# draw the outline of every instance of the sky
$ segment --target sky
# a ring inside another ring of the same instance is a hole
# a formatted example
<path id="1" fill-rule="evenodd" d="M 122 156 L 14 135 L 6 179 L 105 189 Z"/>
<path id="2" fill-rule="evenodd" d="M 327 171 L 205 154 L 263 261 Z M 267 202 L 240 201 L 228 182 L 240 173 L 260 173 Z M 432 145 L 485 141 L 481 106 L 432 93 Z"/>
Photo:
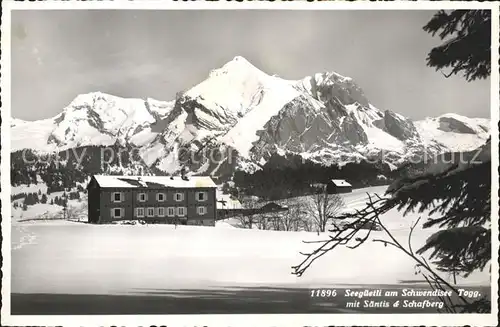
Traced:
<path id="1" fill-rule="evenodd" d="M 239 54 L 264 72 L 288 79 L 300 79 L 318 72 L 333 71 L 354 79 L 374 106 L 382 110 L 391 110 L 416 120 L 451 112 L 472 117 L 490 117 L 490 80 L 469 82 L 459 75 L 446 79 L 442 73 L 426 66 L 426 57 L 431 48 L 442 42 L 437 38 L 421 30 L 435 11 L 336 11 L 236 10 L 228 11 L 202 10 L 174 11 L 130 10 L 67 10 L 21 11 L 12 11 L 12 70 L 12 117 L 33 120 L 52 117 L 59 113 L 79 94 L 98 91 L 124 97 L 172 100 L 177 92 L 187 90 L 207 78 L 210 70 L 218 68 Z"/>

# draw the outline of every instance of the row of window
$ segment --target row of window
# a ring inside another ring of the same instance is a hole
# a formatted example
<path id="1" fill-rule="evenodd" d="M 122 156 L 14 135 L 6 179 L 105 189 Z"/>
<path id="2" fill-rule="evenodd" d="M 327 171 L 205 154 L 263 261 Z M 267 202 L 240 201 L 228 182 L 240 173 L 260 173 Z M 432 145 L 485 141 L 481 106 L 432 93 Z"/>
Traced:
<path id="1" fill-rule="evenodd" d="M 120 192 L 112 192 L 112 201 L 116 203 L 125 201 L 124 193 Z M 208 198 L 208 192 L 196 192 L 196 197 L 197 201 L 202 202 L 206 201 Z M 156 193 L 156 202 L 163 202 L 167 200 L 167 193 Z M 137 200 L 140 202 L 146 202 L 148 199 L 148 193 L 137 193 Z M 185 197 L 185 193 L 175 193 L 173 199 L 177 202 L 184 201 Z"/>
<path id="2" fill-rule="evenodd" d="M 134 216 L 138 218 L 149 217 L 186 217 L 187 207 L 146 207 L 139 207 L 135 209 Z M 124 218 L 125 216 L 124 208 L 113 208 L 111 210 L 112 218 Z M 196 209 L 198 215 L 205 215 L 207 212 L 207 208 L 203 206 L 198 206 Z"/>

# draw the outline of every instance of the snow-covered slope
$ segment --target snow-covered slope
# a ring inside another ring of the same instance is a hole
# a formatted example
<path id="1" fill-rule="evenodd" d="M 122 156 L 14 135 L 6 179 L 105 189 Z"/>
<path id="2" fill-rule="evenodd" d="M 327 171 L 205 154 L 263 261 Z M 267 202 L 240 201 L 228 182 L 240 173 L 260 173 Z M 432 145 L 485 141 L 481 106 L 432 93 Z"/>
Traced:
<path id="1" fill-rule="evenodd" d="M 73 147 L 89 145 L 109 145 L 117 142 L 124 143 L 129 142 L 140 146 L 148 143 L 154 139 L 154 134 L 151 130 L 155 123 L 164 118 L 173 109 L 173 102 L 163 102 L 151 99 L 126 99 L 98 92 L 78 95 L 60 114 L 52 118 L 33 122 L 24 121 L 17 119 L 11 120 L 12 136 L 12 151 L 28 148 L 44 151 L 62 150 Z"/>
<path id="2" fill-rule="evenodd" d="M 132 293 L 146 289 L 208 288 L 218 286 L 262 286 L 279 285 L 285 287 L 332 286 L 342 284 L 390 284 L 414 281 L 425 282 L 422 276 L 415 274 L 415 262 L 404 253 L 392 247 L 385 247 L 382 243 L 369 241 L 355 249 L 339 247 L 314 263 L 307 272 L 300 278 L 290 273 L 290 267 L 298 264 L 305 258 L 299 253 L 311 251 L 317 247 L 315 243 L 304 244 L 303 240 L 315 242 L 327 238 L 329 233 L 269 231 L 232 228 L 225 223 L 225 228 L 209 227 L 160 225 L 150 226 L 134 225 L 97 225 L 66 222 L 30 221 L 30 213 L 39 216 L 60 217 L 61 213 L 48 211 L 43 205 L 37 204 L 38 213 L 33 206 L 26 212 L 19 209 L 13 211 L 15 223 L 12 232 L 12 290 L 17 293 L 116 294 Z M 395 238 L 407 245 L 410 226 L 424 213 L 410 213 L 403 220 L 400 212 L 394 209 L 381 216 L 382 221 Z M 382 194 L 386 187 L 377 187 L 356 190 L 342 196 L 349 211 L 364 205 L 367 200 L 367 194 Z M 466 279 L 457 276 L 458 285 L 490 285 L 490 277 L 487 269 L 474 273 Z M 412 247 L 419 248 L 436 229 L 416 228 L 412 236 Z M 372 231 L 369 239 L 388 239 L 384 232 Z M 449 282 L 453 279 L 452 275 L 443 273 L 442 277 Z M 85 208 L 85 203 L 75 202 L 71 204 Z M 371 269 L 359 269 L 368 265 Z"/>
<path id="3" fill-rule="evenodd" d="M 212 71 L 208 79 L 194 87 L 186 95 L 191 98 L 195 99 L 214 115 L 198 115 L 200 121 L 211 119 L 216 124 L 222 122 L 217 117 L 224 116 L 230 118 L 222 128 L 229 132 L 222 138 L 222 142 L 237 149 L 241 155 L 248 157 L 253 143 L 258 140 L 257 131 L 262 129 L 267 122 L 282 109 L 284 105 L 300 95 L 299 91 L 294 88 L 294 83 L 268 75 L 259 70 L 242 57 L 237 57 L 219 69 Z"/>
<path id="4" fill-rule="evenodd" d="M 285 80 L 267 75 L 248 62 L 245 58 L 238 56 L 222 67 L 211 71 L 208 78 L 188 91 L 185 96 L 195 100 L 201 105 L 210 110 L 210 114 L 221 123 L 225 117 L 225 122 L 230 122 L 234 123 L 251 111 L 276 111 L 289 101 L 300 94 L 293 88 L 293 84 Z"/>
<path id="5" fill-rule="evenodd" d="M 380 110 L 370 103 L 359 86 L 350 78 L 331 72 L 317 73 L 299 80 L 287 80 L 264 73 L 242 57 L 237 56 L 220 68 L 211 71 L 206 79 L 169 103 L 148 99 L 125 99 L 97 92 L 79 96 L 54 118 L 36 122 L 12 121 L 12 151 L 28 147 L 42 152 L 85 145 L 131 144 L 140 148 L 139 152 L 145 163 L 170 173 L 176 172 L 184 165 L 199 173 L 230 176 L 236 169 L 255 170 L 274 154 L 295 154 L 323 164 L 338 164 L 361 159 L 381 158 L 396 166 L 406 161 L 409 157 L 423 153 L 434 154 L 449 151 L 468 151 L 481 145 L 489 135 L 489 120 L 475 119 L 450 114 L 415 122 L 394 112 Z"/>
<path id="6" fill-rule="evenodd" d="M 427 118 L 421 121 L 417 121 L 415 125 L 425 144 L 432 145 L 439 145 L 453 152 L 460 152 L 473 150 L 483 145 L 490 136 L 490 120 L 482 118 L 470 118 L 455 114 L 449 113 L 435 118 Z"/>
<path id="7" fill-rule="evenodd" d="M 44 151 L 49 149 L 47 142 L 49 136 L 54 127 L 53 119 L 48 119 L 29 122 L 16 119 L 11 120 L 11 151 L 15 151 L 25 149 L 27 148 L 40 150 Z"/>
<path id="8" fill-rule="evenodd" d="M 21 119 L 13 118 L 12 118 L 10 122 L 10 127 L 12 127 L 19 126 L 27 123 L 30 123 L 26 121 Z"/>

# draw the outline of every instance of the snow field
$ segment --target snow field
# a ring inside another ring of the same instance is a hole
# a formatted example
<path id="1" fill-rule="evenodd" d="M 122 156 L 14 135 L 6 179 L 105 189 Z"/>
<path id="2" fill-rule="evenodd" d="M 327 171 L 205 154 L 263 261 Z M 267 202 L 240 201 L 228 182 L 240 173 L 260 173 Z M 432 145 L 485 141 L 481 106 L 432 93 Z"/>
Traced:
<path id="1" fill-rule="evenodd" d="M 36 242 L 12 249 L 12 291 L 16 293 L 44 293 L 113 294 L 133 293 L 139 289 L 157 289 L 200 288 L 254 285 L 277 285 L 293 287 L 304 287 L 318 285 L 333 287 L 340 284 L 395 284 L 405 281 L 423 280 L 420 276 L 415 275 L 414 262 L 402 252 L 370 241 L 354 250 L 341 247 L 327 254 L 313 264 L 301 278 L 291 274 L 291 266 L 299 264 L 304 257 L 298 252 L 306 252 L 313 249 L 317 244 L 305 244 L 301 241 L 321 240 L 328 237 L 328 233 L 286 232 L 252 230 L 232 228 L 225 222 L 219 222 L 216 228 L 188 226 L 154 225 L 92 225 L 80 223 L 63 222 L 41 223 L 13 226 L 13 240 L 28 233 L 36 237 Z M 398 211 L 390 211 L 382 219 L 399 240 L 405 244 L 409 226 L 419 216 L 413 215 L 403 218 Z M 459 283 L 489 285 L 488 271 L 474 274 L 466 280 L 459 279 Z M 346 202 L 353 206 L 362 206 L 364 190 L 346 194 Z M 422 244 L 432 231 L 418 229 L 414 234 L 413 243 L 415 248 Z M 384 238 L 383 232 L 372 232 L 372 238 Z M 378 192 L 380 188 L 372 188 Z"/>

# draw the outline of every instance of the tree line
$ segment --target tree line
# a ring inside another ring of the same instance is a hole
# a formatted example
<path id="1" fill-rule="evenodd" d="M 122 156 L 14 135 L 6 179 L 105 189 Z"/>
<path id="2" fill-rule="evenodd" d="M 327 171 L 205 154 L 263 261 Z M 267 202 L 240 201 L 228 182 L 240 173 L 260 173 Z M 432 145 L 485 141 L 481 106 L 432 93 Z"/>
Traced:
<path id="1" fill-rule="evenodd" d="M 11 153 L 11 186 L 26 185 L 36 185 L 41 180 L 48 186 L 47 193 L 59 192 L 69 188 L 75 188 L 80 183 L 86 182 L 90 176 L 97 174 L 109 174 L 116 175 L 125 174 L 129 171 L 140 170 L 146 174 L 166 175 L 157 169 L 149 167 L 138 158 L 133 157 L 135 153 L 130 145 L 123 146 L 116 144 L 111 146 L 87 146 L 74 148 L 66 151 L 62 151 L 55 153 L 42 155 L 30 149 L 21 150 Z"/>
<path id="2" fill-rule="evenodd" d="M 366 160 L 362 160 L 355 162 L 350 162 L 343 165 L 334 165 L 327 166 L 305 159 L 298 155 L 290 154 L 283 156 L 274 154 L 261 169 L 253 173 L 248 173 L 244 171 L 236 171 L 233 178 L 234 188 L 242 191 L 247 195 L 254 195 L 269 200 L 275 200 L 315 193 L 314 184 L 324 184 L 333 179 L 345 179 L 355 188 L 382 185 L 387 185 L 397 177 L 401 172 L 393 169 L 385 162 L 370 162 Z M 236 192 L 226 185 L 225 189 L 233 193 Z"/>
<path id="3" fill-rule="evenodd" d="M 37 204 L 39 203 L 44 204 L 48 203 L 52 205 L 58 205 L 63 207 L 67 207 L 68 200 L 77 200 L 81 198 L 79 190 L 73 191 L 66 193 L 66 192 L 61 196 L 56 196 L 49 201 L 48 198 L 47 193 L 42 193 L 40 189 L 38 192 L 25 192 L 17 194 L 12 199 L 13 201 L 23 199 L 22 202 L 14 202 L 12 207 L 16 208 L 21 207 L 24 211 L 27 210 L 28 206 Z"/>

